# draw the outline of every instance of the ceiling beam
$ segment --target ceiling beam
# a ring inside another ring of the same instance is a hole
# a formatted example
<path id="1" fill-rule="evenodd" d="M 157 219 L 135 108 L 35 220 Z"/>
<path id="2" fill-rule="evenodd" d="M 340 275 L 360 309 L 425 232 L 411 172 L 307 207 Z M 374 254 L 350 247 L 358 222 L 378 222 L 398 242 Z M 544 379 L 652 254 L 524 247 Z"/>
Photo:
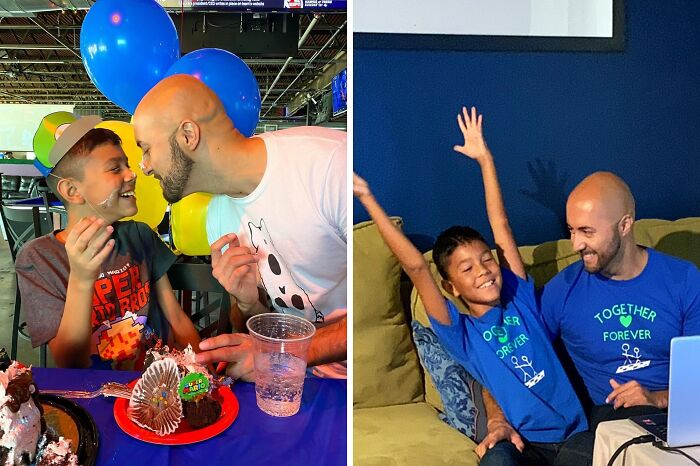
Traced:
<path id="1" fill-rule="evenodd" d="M 65 50 L 65 47 L 60 45 L 34 44 L 21 44 L 23 43 L 6 44 L 0 43 L 0 50 L 4 49 L 5 50 Z"/>

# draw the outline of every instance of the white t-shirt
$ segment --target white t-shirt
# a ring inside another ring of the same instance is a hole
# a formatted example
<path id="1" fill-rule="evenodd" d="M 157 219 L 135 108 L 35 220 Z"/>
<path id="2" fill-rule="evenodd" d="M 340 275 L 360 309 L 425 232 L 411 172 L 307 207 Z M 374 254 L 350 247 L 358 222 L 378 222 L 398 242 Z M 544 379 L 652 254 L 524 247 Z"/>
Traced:
<path id="1" fill-rule="evenodd" d="M 347 134 L 341 131 L 316 127 L 299 127 L 258 135 L 265 143 L 267 151 L 267 166 L 261 182 L 249 195 L 240 198 L 218 195 L 211 200 L 207 214 L 207 234 L 210 245 L 225 234 L 233 232 L 239 236 L 241 243 L 259 254 L 259 286 L 265 289 L 277 311 L 304 317 L 313 322 L 328 324 L 346 316 L 347 295 Z M 345 376 L 345 367 L 336 364 L 318 369 L 326 376 Z"/>

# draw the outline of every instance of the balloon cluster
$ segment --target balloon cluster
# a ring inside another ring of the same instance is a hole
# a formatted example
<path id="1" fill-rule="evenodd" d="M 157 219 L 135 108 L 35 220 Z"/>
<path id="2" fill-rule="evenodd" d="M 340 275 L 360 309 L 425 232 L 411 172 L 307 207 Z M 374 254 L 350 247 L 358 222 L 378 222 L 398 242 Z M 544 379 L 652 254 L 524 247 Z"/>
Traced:
<path id="1" fill-rule="evenodd" d="M 201 49 L 179 58 L 179 43 L 176 29 L 170 16 L 155 0 L 101 0 L 90 7 L 81 27 L 80 45 L 83 62 L 90 78 L 97 88 L 110 100 L 132 114 L 145 94 L 163 78 L 175 74 L 189 74 L 203 81 L 218 95 L 234 125 L 244 136 L 252 136 L 258 121 L 261 106 L 259 89 L 255 77 L 247 65 L 233 53 L 218 49 Z"/>
<path id="2" fill-rule="evenodd" d="M 204 82 L 218 95 L 235 127 L 245 136 L 252 136 L 258 123 L 261 105 L 260 94 L 256 79 L 248 66 L 235 54 L 219 49 L 200 49 L 179 58 L 179 41 L 173 21 L 156 0 L 100 0 L 91 7 L 82 23 L 80 45 L 83 63 L 92 82 L 110 100 L 132 115 L 145 94 L 163 78 L 176 74 L 189 74 Z M 114 130 L 123 141 L 123 148 L 131 166 L 138 176 L 136 191 L 138 213 L 132 218 L 144 222 L 154 228 L 160 223 L 167 208 L 159 183 L 151 177 L 144 176 L 140 168 L 141 150 L 136 146 L 133 128 L 130 124 L 116 121 L 106 121 L 97 126 Z M 204 255 L 209 253 L 205 227 L 207 206 L 211 195 L 193 194 L 173 205 L 171 215 L 173 239 L 176 246 L 181 252 L 191 255 Z M 62 129 L 77 118 L 63 111 L 44 117 L 34 141 L 34 149 L 38 159 L 35 163 L 45 176 L 51 168 L 47 155 Z"/>

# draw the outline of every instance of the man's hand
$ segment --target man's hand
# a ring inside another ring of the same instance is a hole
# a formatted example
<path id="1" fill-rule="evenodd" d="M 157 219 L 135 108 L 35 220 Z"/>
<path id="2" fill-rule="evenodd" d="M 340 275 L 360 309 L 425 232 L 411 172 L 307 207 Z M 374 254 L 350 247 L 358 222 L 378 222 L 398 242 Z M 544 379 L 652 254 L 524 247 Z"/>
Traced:
<path id="1" fill-rule="evenodd" d="M 368 183 L 362 178 L 353 172 L 353 194 L 359 199 L 365 196 L 371 195 L 371 192 Z"/>
<path id="2" fill-rule="evenodd" d="M 244 381 L 251 382 L 255 381 L 254 371 L 253 348 L 253 344 L 252 337 L 246 334 L 240 333 L 219 335 L 202 341 L 199 346 L 202 351 L 195 355 L 197 362 L 201 364 L 208 364 L 216 362 L 227 362 L 226 374 L 235 380 L 240 379 Z"/>
<path id="3" fill-rule="evenodd" d="M 500 441 L 504 440 L 509 441 L 521 452 L 525 449 L 525 445 L 519 433 L 505 420 L 498 419 L 488 422 L 488 434 L 476 448 L 475 453 L 481 458 L 486 454 L 488 450 L 492 448 Z"/>
<path id="4" fill-rule="evenodd" d="M 105 226 L 105 220 L 93 216 L 82 218 L 71 230 L 67 236 L 65 246 L 69 261 L 71 275 L 83 283 L 87 283 L 91 286 L 97 278 L 100 267 L 113 249 L 115 242 L 110 236 L 114 229 L 111 225 Z"/>
<path id="5" fill-rule="evenodd" d="M 211 245 L 212 269 L 212 274 L 226 290 L 230 294 L 234 296 L 238 302 L 239 308 L 244 312 L 257 304 L 259 297 L 257 285 L 257 266 L 258 256 L 252 253 L 250 249 L 241 245 L 238 237 L 234 232 L 221 237 Z M 228 244 L 228 249 L 222 254 L 221 250 Z"/>
<path id="6" fill-rule="evenodd" d="M 471 118 L 466 107 L 462 107 L 462 114 L 457 114 L 457 121 L 464 138 L 463 146 L 455 145 L 454 150 L 463 154 L 471 158 L 480 163 L 484 159 L 490 156 L 490 152 L 487 147 L 483 137 L 482 128 L 482 119 L 483 115 L 478 115 L 475 107 L 471 107 Z"/>
<path id="7" fill-rule="evenodd" d="M 649 391 L 636 381 L 632 381 L 622 384 L 611 378 L 609 382 L 613 390 L 606 399 L 606 403 L 612 403 L 615 409 L 623 407 L 627 408 L 635 406 L 649 405 L 654 406 L 660 409 L 665 409 L 668 405 L 668 391 L 659 391 L 653 392 Z"/>

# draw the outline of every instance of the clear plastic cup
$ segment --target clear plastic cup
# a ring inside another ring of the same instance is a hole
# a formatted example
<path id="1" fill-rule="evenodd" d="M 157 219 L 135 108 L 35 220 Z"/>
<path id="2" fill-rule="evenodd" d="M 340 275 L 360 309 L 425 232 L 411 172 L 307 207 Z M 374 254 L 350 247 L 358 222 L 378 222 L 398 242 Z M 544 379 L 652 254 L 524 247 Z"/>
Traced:
<path id="1" fill-rule="evenodd" d="M 277 313 L 266 313 L 254 316 L 248 320 L 247 326 L 254 343 L 254 361 L 256 398 L 258 407 L 264 412 L 270 415 L 280 417 L 291 416 L 299 412 L 303 388 L 309 344 L 316 328 L 310 321 L 296 316 Z"/>

